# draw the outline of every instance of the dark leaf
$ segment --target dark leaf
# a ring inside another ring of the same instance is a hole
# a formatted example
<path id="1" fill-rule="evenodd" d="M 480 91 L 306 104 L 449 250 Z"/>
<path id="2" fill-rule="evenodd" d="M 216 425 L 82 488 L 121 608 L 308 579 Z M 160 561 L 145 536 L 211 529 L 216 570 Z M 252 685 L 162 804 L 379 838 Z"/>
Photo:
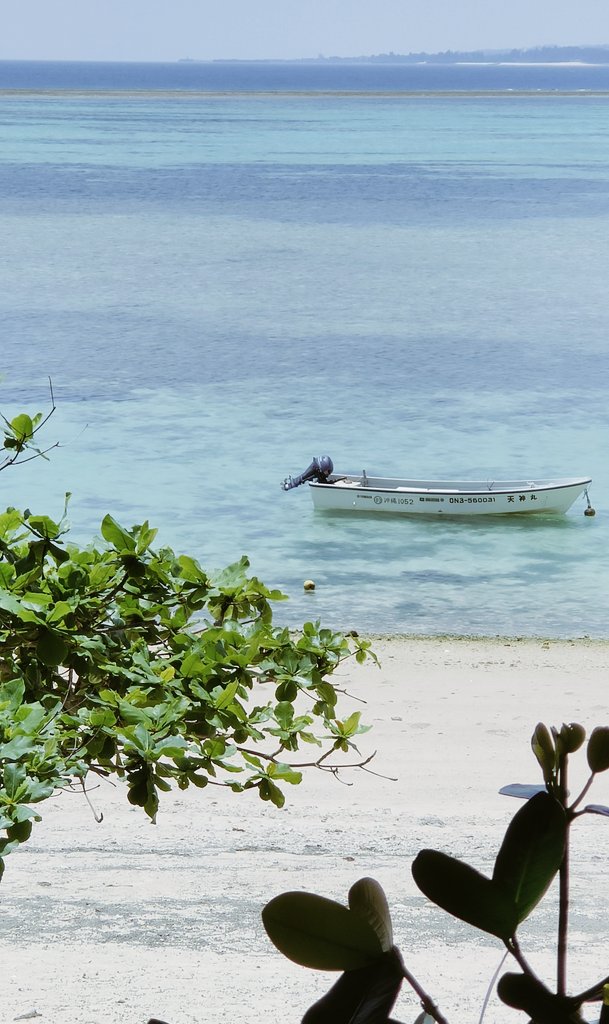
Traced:
<path id="1" fill-rule="evenodd" d="M 397 951 L 392 950 L 383 955 L 371 965 L 344 973 L 326 995 L 311 1007 L 302 1019 L 302 1024 L 388 1024 L 388 1016 L 397 998 L 403 979 L 403 972 Z"/>
<path id="2" fill-rule="evenodd" d="M 501 886 L 490 880 L 468 865 L 441 852 L 423 849 L 412 864 L 412 871 L 415 882 L 424 894 L 440 907 L 458 918 L 506 941 L 514 934 L 518 923 L 516 908 L 513 902 Z"/>
<path id="3" fill-rule="evenodd" d="M 269 902 L 262 912 L 263 923 L 269 937 L 276 947 L 291 960 L 303 966 L 323 970 L 353 970 L 370 964 L 382 954 L 382 947 L 374 930 L 370 924 L 342 905 L 320 896 L 303 892 L 289 892 L 280 895 Z"/>
<path id="4" fill-rule="evenodd" d="M 559 868 L 564 854 L 567 825 L 564 809 L 556 799 L 545 791 L 534 796 L 516 814 L 509 826 L 496 860 L 493 875 L 493 882 L 501 886 L 511 898 L 515 906 L 519 923 L 525 919 L 543 896 Z"/>
<path id="5" fill-rule="evenodd" d="M 68 649 L 66 642 L 57 632 L 50 630 L 43 630 L 39 635 L 37 646 L 37 656 L 43 664 L 49 667 L 55 667 L 61 665 L 67 653 Z"/>
<path id="6" fill-rule="evenodd" d="M 386 896 L 380 884 L 371 878 L 362 878 L 351 887 L 348 897 L 350 909 L 366 920 L 373 928 L 379 940 L 383 952 L 387 952 L 393 948 L 393 930 L 390 912 Z"/>
<path id="7" fill-rule="evenodd" d="M 507 1005 L 525 1012 L 531 1017 L 534 1024 L 583 1024 L 583 1018 L 567 999 L 553 994 L 539 981 L 527 975 L 507 973 L 502 976 L 498 983 L 497 990 L 500 999 Z"/>

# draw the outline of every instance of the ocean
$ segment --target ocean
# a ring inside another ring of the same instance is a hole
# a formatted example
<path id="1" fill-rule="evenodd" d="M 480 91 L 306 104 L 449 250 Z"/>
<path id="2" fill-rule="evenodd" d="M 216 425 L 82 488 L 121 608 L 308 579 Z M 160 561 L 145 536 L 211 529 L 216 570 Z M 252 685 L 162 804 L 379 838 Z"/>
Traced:
<path id="1" fill-rule="evenodd" d="M 73 539 L 91 541 L 106 511 L 127 526 L 146 519 L 159 529 L 158 541 L 190 554 L 210 570 L 249 555 L 252 572 L 290 597 L 276 607 L 276 620 L 294 626 L 308 619 L 364 633 L 609 637 L 609 472 L 606 455 L 609 423 L 609 66 L 556 67 L 223 63 L 181 62 L 163 65 L 0 62 L 0 227 L 2 232 L 0 412 L 47 410 L 51 377 L 57 408 L 44 436 L 61 444 L 48 459 L 3 473 L 1 502 L 60 517 L 67 490 Z M 327 452 L 338 470 L 418 477 L 525 477 L 590 475 L 596 518 L 584 518 L 582 500 L 564 517 L 465 522 L 314 513 L 306 488 L 282 494 L 280 480 Z M 315 592 L 303 593 L 306 578 L 316 580 Z"/>

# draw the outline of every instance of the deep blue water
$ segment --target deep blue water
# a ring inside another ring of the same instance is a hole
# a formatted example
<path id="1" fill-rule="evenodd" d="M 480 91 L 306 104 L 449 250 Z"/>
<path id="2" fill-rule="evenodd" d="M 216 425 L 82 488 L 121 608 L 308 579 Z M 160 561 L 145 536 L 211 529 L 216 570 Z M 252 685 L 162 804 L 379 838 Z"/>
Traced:
<path id="1" fill-rule="evenodd" d="M 0 63 L 1 409 L 44 408 L 49 375 L 59 404 L 48 435 L 63 444 L 49 462 L 3 474 L 3 500 L 60 515 L 65 490 L 70 490 L 74 536 L 88 541 L 107 510 L 127 524 L 147 518 L 160 529 L 160 538 L 216 567 L 248 553 L 256 573 L 291 596 L 276 614 L 292 624 L 317 615 L 332 626 L 387 632 L 609 636 L 608 435 L 609 96 L 566 93 L 609 88 L 608 68 L 470 68 L 326 65 L 70 65 Z M 428 477 L 592 475 L 596 519 L 583 518 L 583 502 L 560 520 L 456 523 L 314 515 L 306 489 L 282 495 L 278 482 L 327 450 L 339 469 Z M 319 584 L 313 596 L 301 592 L 308 576 Z"/>

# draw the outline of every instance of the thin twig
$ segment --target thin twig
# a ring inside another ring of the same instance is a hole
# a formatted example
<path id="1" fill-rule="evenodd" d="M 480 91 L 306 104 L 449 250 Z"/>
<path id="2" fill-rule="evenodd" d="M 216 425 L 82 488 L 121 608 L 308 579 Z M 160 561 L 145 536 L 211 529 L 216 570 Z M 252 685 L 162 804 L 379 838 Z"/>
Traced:
<path id="1" fill-rule="evenodd" d="M 595 775 L 592 773 L 578 797 L 571 805 L 568 810 L 573 817 L 578 816 L 574 813 L 576 809 L 588 792 L 594 781 Z M 578 813 L 580 814 L 584 813 L 583 811 Z"/>
<path id="2" fill-rule="evenodd" d="M 570 998 L 578 1006 L 585 1002 L 596 1001 L 602 998 L 604 986 L 609 984 L 609 975 L 589 989 Z"/>
<path id="3" fill-rule="evenodd" d="M 530 966 L 524 956 L 521 950 L 516 936 L 512 936 L 512 938 L 505 943 L 508 950 L 514 957 L 525 974 L 537 980 L 539 980 L 537 975 Z"/>
<path id="4" fill-rule="evenodd" d="M 396 954 L 400 964 L 404 978 L 419 997 L 423 1010 L 432 1017 L 439 1024 L 448 1024 L 447 1020 L 435 1004 L 432 999 L 406 967 L 402 958 L 401 954 L 397 948 L 393 948 Z"/>

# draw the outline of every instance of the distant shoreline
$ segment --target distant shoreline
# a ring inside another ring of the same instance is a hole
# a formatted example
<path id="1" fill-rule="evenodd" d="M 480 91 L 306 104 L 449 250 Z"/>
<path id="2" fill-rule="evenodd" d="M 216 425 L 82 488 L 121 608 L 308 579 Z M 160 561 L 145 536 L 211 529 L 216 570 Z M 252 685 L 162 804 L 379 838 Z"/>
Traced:
<path id="1" fill-rule="evenodd" d="M 609 64 L 609 45 L 602 44 L 597 46 L 544 46 L 523 49 L 519 48 L 465 51 L 420 52 L 404 54 L 388 53 L 374 55 L 314 57 L 288 58 L 202 58 L 182 57 L 178 62 L 193 63 L 254 63 L 265 64 L 272 63 L 321 65 L 334 64 L 391 64 L 408 65 L 427 64 L 452 65 L 460 63 L 506 65 L 515 64 L 546 66 L 577 64 L 593 66 Z"/>

